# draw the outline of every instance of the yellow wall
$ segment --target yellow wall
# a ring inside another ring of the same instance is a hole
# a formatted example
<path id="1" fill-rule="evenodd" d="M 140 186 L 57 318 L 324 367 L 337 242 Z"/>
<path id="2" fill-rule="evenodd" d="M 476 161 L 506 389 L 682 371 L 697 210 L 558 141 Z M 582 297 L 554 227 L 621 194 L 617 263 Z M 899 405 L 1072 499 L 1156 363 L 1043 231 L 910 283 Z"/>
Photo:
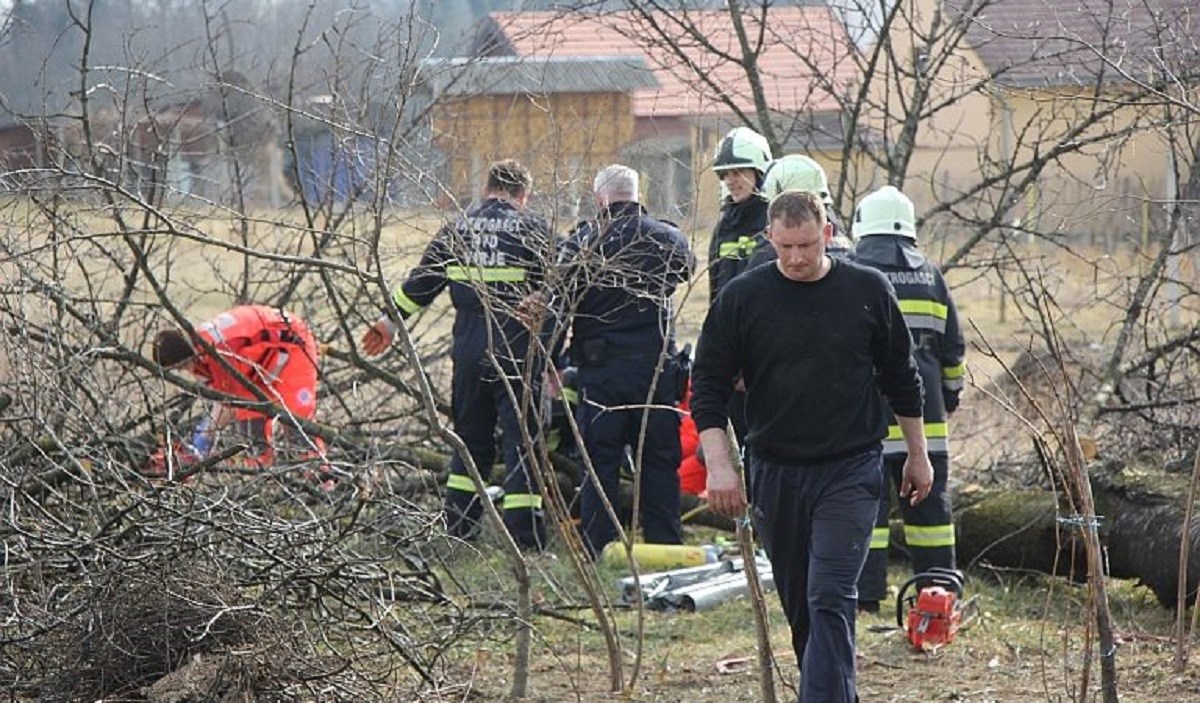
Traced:
<path id="1" fill-rule="evenodd" d="M 1120 98 L 1119 88 L 1096 104 L 1086 90 L 1062 88 L 1018 89 L 994 84 L 980 59 L 969 47 L 960 46 L 952 52 L 953 57 L 931 80 L 930 104 L 949 103 L 923 121 L 903 187 L 922 213 L 938 202 L 949 202 L 1003 170 L 1001 165 L 1014 160 L 1019 165 L 1059 144 L 1094 111 L 1106 108 L 1108 98 Z M 1072 138 L 1086 141 L 1102 134 L 1109 134 L 1103 141 L 1063 156 L 1041 173 L 1034 188 L 1019 196 L 1004 222 L 1036 225 L 1040 232 L 1092 232 L 1106 228 L 1122 234 L 1143 233 L 1161 218 L 1162 208 L 1151 203 L 1167 197 L 1168 147 L 1152 109 L 1131 104 Z M 867 125 L 876 134 L 894 140 L 901 131 L 905 99 L 914 91 L 914 79 L 900 75 L 884 60 L 877 75 L 891 77 L 873 82 Z M 890 35 L 894 56 L 912 66 L 917 44 L 912 26 L 927 34 L 939 0 L 903 0 L 906 4 Z M 995 188 L 954 208 L 961 214 L 985 218 L 1004 205 Z M 886 183 L 886 175 L 859 159 L 853 166 L 855 187 L 860 193 Z M 945 48 L 934 48 L 935 57 Z"/>
<path id="2" fill-rule="evenodd" d="M 1161 131 L 1161 110 L 1134 104 L 1125 106 L 1085 129 L 1079 130 L 1093 115 L 1121 98 L 1117 87 L 1098 104 L 1085 91 L 1064 89 L 1050 90 L 1004 90 L 995 101 L 996 144 L 993 152 L 999 155 L 1013 154 L 1018 163 L 1026 162 L 1070 138 L 1086 145 L 1056 159 L 1039 177 L 1037 183 L 1012 214 L 1046 233 L 1069 233 L 1107 228 L 1115 234 L 1141 234 L 1163 210 L 1151 203 L 1162 203 L 1168 196 L 1169 146 Z M 1091 145 L 1086 143 L 1099 136 L 1104 138 Z"/>
<path id="3" fill-rule="evenodd" d="M 485 182 L 488 163 L 505 158 L 516 158 L 530 168 L 535 182 L 535 195 L 548 204 L 590 193 L 591 180 L 598 169 L 615 160 L 618 148 L 629 141 L 634 128 L 629 95 L 617 93 L 580 93 L 545 96 L 480 96 L 439 104 L 434 112 L 433 125 L 436 143 L 450 156 L 449 191 L 458 204 L 465 204 L 479 195 Z"/>
<path id="4" fill-rule="evenodd" d="M 985 87 L 989 82 L 981 61 L 975 53 L 960 46 L 948 47 L 944 38 L 930 50 L 932 65 L 925 75 L 927 96 L 923 104 L 941 106 L 932 114 L 924 116 L 918 129 L 903 188 L 921 211 L 954 192 L 956 184 L 977 181 L 979 156 L 987 148 L 991 133 L 991 101 Z M 864 115 L 864 126 L 875 139 L 890 147 L 900 139 L 917 89 L 914 64 L 917 51 L 924 51 L 925 37 L 937 17 L 937 0 L 907 0 L 895 21 L 890 35 L 891 53 L 883 52 L 871 80 Z M 854 189 L 859 196 L 888 182 L 887 173 L 867 158 L 855 164 Z M 903 63 L 900 67 L 893 65 L 890 56 Z M 939 67 L 935 63 L 943 56 L 949 56 Z"/>

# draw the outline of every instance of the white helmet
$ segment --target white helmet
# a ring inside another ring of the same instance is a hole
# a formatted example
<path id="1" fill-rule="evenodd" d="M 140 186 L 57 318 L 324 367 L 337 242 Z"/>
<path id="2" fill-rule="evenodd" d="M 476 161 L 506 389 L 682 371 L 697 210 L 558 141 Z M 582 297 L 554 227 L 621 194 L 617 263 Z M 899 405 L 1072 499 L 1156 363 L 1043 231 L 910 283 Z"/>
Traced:
<path id="1" fill-rule="evenodd" d="M 717 147 L 712 168 L 717 173 L 728 170 L 744 168 L 754 169 L 760 173 L 766 172 L 772 157 L 769 143 L 762 135 L 746 127 L 736 127 L 728 132 Z"/>
<path id="2" fill-rule="evenodd" d="M 915 211 L 912 201 L 894 186 L 888 185 L 882 187 L 863 198 L 856 209 L 852 226 L 852 234 L 856 240 L 866 235 L 881 234 L 901 235 L 916 240 Z"/>
<path id="3" fill-rule="evenodd" d="M 826 173 L 817 161 L 805 155 L 792 154 L 784 156 L 773 161 L 768 169 L 764 180 L 763 193 L 770 200 L 786 190 L 801 190 L 817 194 L 825 205 L 833 205 Z"/>

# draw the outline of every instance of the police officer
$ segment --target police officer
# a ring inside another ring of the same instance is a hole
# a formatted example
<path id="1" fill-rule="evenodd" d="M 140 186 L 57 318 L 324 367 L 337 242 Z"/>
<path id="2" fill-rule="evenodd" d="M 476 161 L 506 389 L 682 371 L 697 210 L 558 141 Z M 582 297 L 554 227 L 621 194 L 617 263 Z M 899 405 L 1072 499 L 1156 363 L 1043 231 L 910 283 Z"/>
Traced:
<path id="1" fill-rule="evenodd" d="M 748 268 L 750 258 L 761 242 L 761 233 L 766 229 L 768 200 L 762 193 L 763 179 L 772 157 L 769 144 L 762 135 L 746 127 L 738 127 L 729 131 L 718 145 L 712 167 L 727 194 L 723 199 L 721 214 L 712 234 L 708 256 L 708 265 L 710 288 L 710 304 L 728 281 Z"/>
<path id="2" fill-rule="evenodd" d="M 453 425 L 480 471 L 488 475 L 496 454 L 495 430 L 499 422 L 506 470 L 503 501 L 504 521 L 513 539 L 523 548 L 541 550 L 546 540 L 541 496 L 533 476 L 521 429 L 523 421 L 532 437 L 538 436 L 537 392 L 544 366 L 528 369 L 525 362 L 532 336 L 515 313 L 522 301 L 543 288 L 546 259 L 554 255 L 552 237 L 545 221 L 525 211 L 532 183 L 529 171 L 515 160 L 504 160 L 490 166 L 483 199 L 452 224 L 443 227 L 427 247 L 417 267 L 393 293 L 394 303 L 404 319 L 428 305 L 447 286 L 456 312 L 453 330 L 453 369 L 452 392 Z M 468 538 L 475 535 L 483 508 L 461 456 L 452 460 L 443 503 L 450 534 Z M 380 354 L 391 343 L 396 329 L 386 315 L 365 333 L 361 344 L 368 355 Z M 520 403 L 526 384 L 534 384 L 530 407 L 514 406 L 513 397 Z"/>
<path id="3" fill-rule="evenodd" d="M 833 228 L 832 238 L 826 248 L 828 255 L 844 259 L 853 255 L 854 244 L 846 235 L 835 210 L 826 173 L 819 163 L 807 155 L 792 154 L 783 156 L 771 162 L 765 175 L 762 190 L 766 199 L 770 201 L 786 190 L 798 190 L 812 192 L 818 195 L 825 207 L 827 220 Z M 764 239 L 764 245 L 752 260 L 751 267 L 775 257 L 774 249 Z"/>
<path id="4" fill-rule="evenodd" d="M 935 480 L 928 498 L 915 506 L 900 500 L 906 542 L 915 574 L 924 572 L 932 567 L 955 568 L 955 537 L 947 486 L 949 466 L 948 415 L 957 408 L 963 384 L 965 344 L 956 309 L 940 270 L 918 250 L 913 202 L 894 186 L 885 186 L 863 198 L 856 211 L 851 229 L 856 241 L 856 262 L 881 270 L 895 288 L 901 310 L 914 339 L 914 353 L 924 385 L 923 424 Z M 863 611 L 876 612 L 886 590 L 890 497 L 886 490 L 881 501 L 867 561 L 859 582 L 859 606 Z M 884 445 L 884 471 L 897 486 L 907 454 L 898 424 L 893 416 Z"/>
<path id="5" fill-rule="evenodd" d="M 585 476 L 580 491 L 581 532 L 585 546 L 594 558 L 618 533 L 602 501 L 601 491 L 613 505 L 617 503 L 620 468 L 628 445 L 635 460 L 640 457 L 640 507 L 645 540 L 650 543 L 681 544 L 679 479 L 676 470 L 680 462 L 679 419 L 672 409 L 650 409 L 646 406 L 673 407 L 680 387 L 673 365 L 672 297 L 677 286 L 691 276 L 696 262 L 685 238 L 674 225 L 652 218 L 638 202 L 638 173 L 631 168 L 616 163 L 601 170 L 593 181 L 598 214 L 597 220 L 579 226 L 568 239 L 564 271 L 564 305 L 573 311 L 570 356 L 577 366 L 580 397 L 578 424 L 600 486 Z"/>

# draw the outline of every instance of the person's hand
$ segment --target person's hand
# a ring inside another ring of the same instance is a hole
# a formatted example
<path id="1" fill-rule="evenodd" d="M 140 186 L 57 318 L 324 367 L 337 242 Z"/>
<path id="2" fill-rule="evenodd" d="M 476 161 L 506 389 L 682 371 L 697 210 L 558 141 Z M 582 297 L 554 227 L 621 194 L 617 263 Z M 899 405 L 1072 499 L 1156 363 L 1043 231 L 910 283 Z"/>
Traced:
<path id="1" fill-rule="evenodd" d="M 539 327 L 546 314 L 547 306 L 547 294 L 542 291 L 536 291 L 527 295 L 517 303 L 514 316 L 528 329 L 533 330 Z"/>
<path id="2" fill-rule="evenodd" d="M 904 466 L 902 480 L 899 494 L 901 498 L 908 498 L 911 505 L 915 506 L 926 498 L 930 493 L 933 482 L 933 469 L 926 453 L 909 453 Z"/>
<path id="3" fill-rule="evenodd" d="M 544 370 L 543 381 L 543 387 L 548 397 L 555 400 L 560 400 L 562 397 L 562 382 L 561 377 L 557 369 L 552 367 Z"/>
<path id="4" fill-rule="evenodd" d="M 377 322 L 364 333 L 361 342 L 362 350 L 369 356 L 375 356 L 385 351 L 392 343 L 394 336 L 394 332 L 391 324 L 388 320 L 384 319 Z"/>
<path id="5" fill-rule="evenodd" d="M 742 483 L 741 477 L 733 466 L 727 462 L 718 467 L 714 462 L 707 466 L 707 497 L 708 505 L 715 513 L 736 519 L 744 515 L 747 505 L 746 495 Z"/>

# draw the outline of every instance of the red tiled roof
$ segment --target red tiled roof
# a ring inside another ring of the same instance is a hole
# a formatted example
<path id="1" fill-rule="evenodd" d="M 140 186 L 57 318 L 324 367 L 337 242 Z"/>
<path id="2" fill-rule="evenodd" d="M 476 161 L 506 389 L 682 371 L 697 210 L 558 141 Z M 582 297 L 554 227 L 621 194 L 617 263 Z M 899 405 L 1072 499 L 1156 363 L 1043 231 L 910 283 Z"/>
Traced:
<path id="1" fill-rule="evenodd" d="M 753 112 L 754 107 L 744 69 L 734 59 L 740 56 L 737 35 L 726 11 L 705 11 L 643 14 L 632 11 L 597 14 L 550 12 L 493 13 L 489 20 L 517 56 L 642 55 L 654 73 L 660 87 L 634 92 L 634 116 L 725 115 L 733 111 L 716 96 L 724 93 L 742 110 Z M 829 6 L 771 8 L 762 38 L 765 48 L 757 60 L 769 109 L 789 113 L 838 110 L 834 94 L 842 92 L 858 73 L 851 56 L 854 49 L 843 26 Z M 762 25 L 759 14 L 747 11 L 745 24 L 750 42 L 756 42 Z M 680 50 L 674 51 L 661 40 L 665 33 Z M 713 85 L 697 85 L 703 74 Z"/>
<path id="2" fill-rule="evenodd" d="M 1093 83 L 1103 69 L 1109 80 L 1121 80 L 1121 75 L 1109 63 L 1115 63 L 1138 79 L 1147 79 L 1146 69 L 1162 60 L 1177 66 L 1193 57 L 1200 39 L 1200 13 L 1192 0 L 996 0 L 968 17 L 967 41 L 999 83 L 1013 85 L 1075 85 Z"/>

